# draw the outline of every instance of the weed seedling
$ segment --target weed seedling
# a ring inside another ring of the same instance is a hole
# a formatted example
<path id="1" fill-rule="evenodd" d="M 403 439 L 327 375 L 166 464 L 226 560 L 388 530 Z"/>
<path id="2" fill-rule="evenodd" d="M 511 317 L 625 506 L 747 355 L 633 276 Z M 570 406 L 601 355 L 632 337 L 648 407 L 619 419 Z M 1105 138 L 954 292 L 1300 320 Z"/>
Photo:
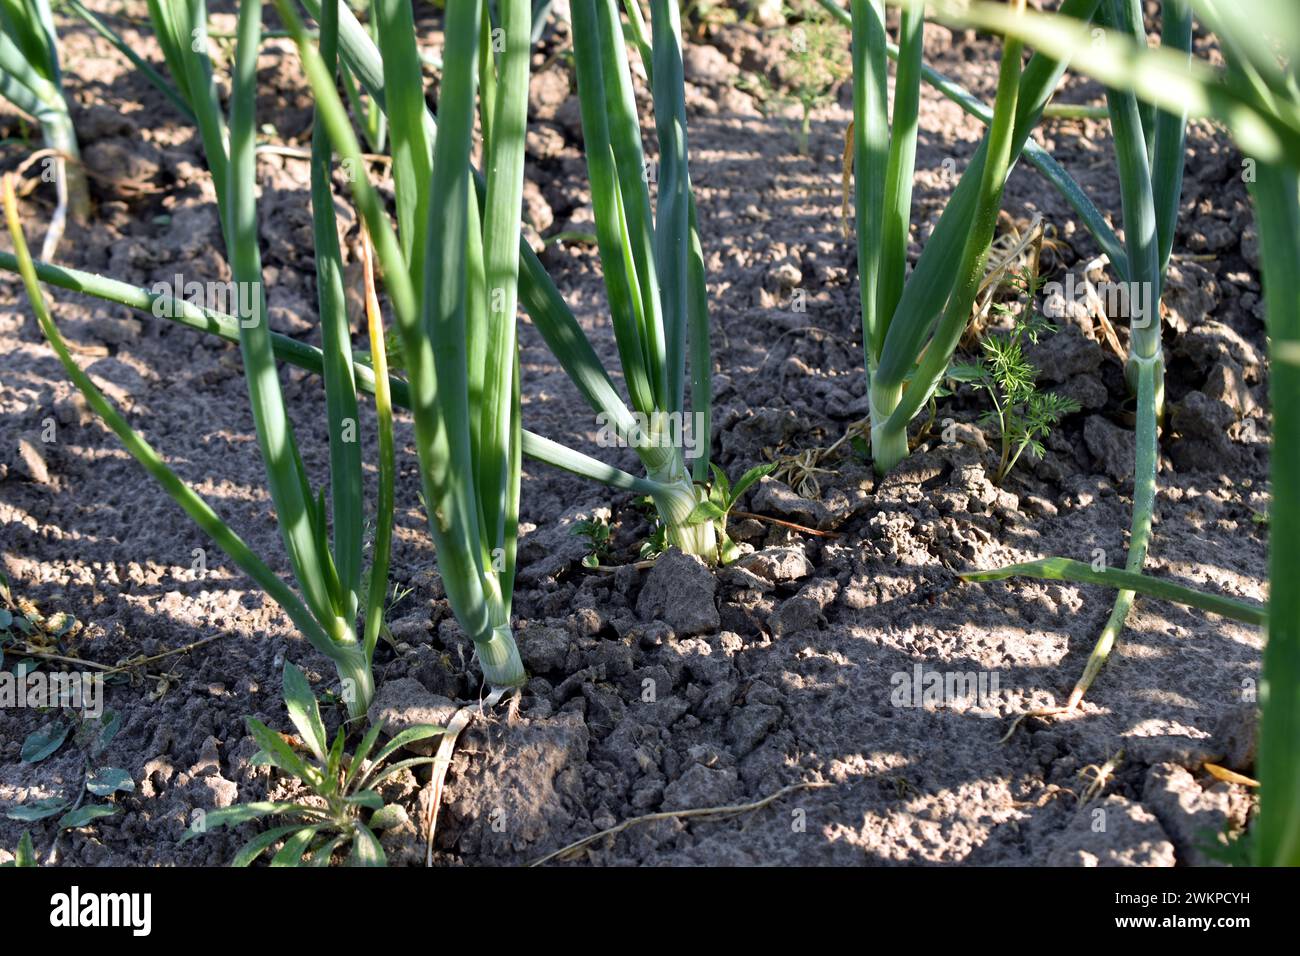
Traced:
<path id="1" fill-rule="evenodd" d="M 13 860 L 0 864 L 0 868 L 21 867 L 37 867 L 37 862 L 32 840 L 29 831 L 24 831 L 17 846 Z"/>
<path id="2" fill-rule="evenodd" d="M 61 748 L 74 727 L 73 743 L 82 753 L 82 784 L 75 795 L 56 796 L 24 803 L 13 807 L 5 815 L 10 819 L 31 823 L 62 813 L 58 822 L 59 830 L 84 826 L 97 819 L 116 815 L 121 808 L 115 803 L 83 803 L 87 794 L 108 798 L 118 792 L 134 793 L 134 780 L 129 772 L 120 768 L 98 765 L 100 758 L 121 728 L 121 717 L 110 710 L 95 718 L 84 717 L 68 707 L 66 718 L 57 716 L 27 736 L 21 748 L 21 758 L 24 763 L 35 764 L 43 761 Z"/>
<path id="3" fill-rule="evenodd" d="M 583 558 L 581 563 L 584 567 L 591 568 L 599 567 L 602 561 L 609 561 L 611 550 L 611 530 L 606 519 L 598 517 L 581 521 L 574 525 L 571 533 L 587 540 L 589 551 Z"/>
<path id="4" fill-rule="evenodd" d="M 741 80 L 742 86 L 749 84 L 764 103 L 765 113 L 779 112 L 796 105 L 801 113 L 797 133 L 799 154 L 808 155 L 813 111 L 831 104 L 836 88 L 853 74 L 848 47 L 843 32 L 821 8 L 811 4 L 785 9 L 786 20 L 799 20 L 796 24 L 784 30 L 789 39 L 789 47 L 781 73 L 784 89 L 776 87 L 761 73 L 753 81 Z"/>
<path id="5" fill-rule="evenodd" d="M 444 727 L 418 724 L 403 731 L 374 751 L 383 724 L 372 725 L 351 757 L 345 754 L 346 729 L 341 727 L 329 746 L 318 703 L 303 672 L 287 661 L 283 673 L 283 692 L 288 714 L 311 758 L 300 755 L 286 738 L 252 717 L 246 718 L 247 728 L 262 749 L 254 758 L 255 764 L 270 765 L 299 780 L 313 792 L 312 802 L 268 801 L 240 804 L 206 813 L 186 833 L 181 842 L 225 826 L 236 826 L 262 817 L 277 816 L 291 821 L 258 834 L 240 850 L 230 865 L 238 867 L 250 865 L 277 842 L 284 842 L 272 858 L 271 866 L 327 866 L 337 853 L 347 850 L 349 866 L 386 866 L 386 857 L 375 831 L 389 828 L 404 819 L 404 812 L 398 805 L 386 805 L 378 790 L 384 781 L 406 768 L 433 763 L 434 757 L 416 757 L 379 767 L 401 747 L 442 734 Z"/>
<path id="6" fill-rule="evenodd" d="M 777 467 L 777 463 L 773 462 L 753 467 L 745 472 L 733 486 L 724 472 L 717 466 L 711 463 L 714 480 L 709 484 L 707 498 L 698 504 L 691 516 L 692 521 L 713 521 L 717 530 L 719 564 L 728 564 L 739 558 L 739 550 L 726 531 L 727 517 L 745 491 L 762 478 L 772 473 Z"/>
<path id="7" fill-rule="evenodd" d="M 1079 411 L 1082 406 L 1074 399 L 1057 393 L 1040 391 L 1036 384 L 1038 371 L 1025 356 L 1025 342 L 1036 344 L 1042 335 L 1056 331 L 1055 327 L 1033 308 L 1033 297 L 1042 281 L 1027 270 L 1010 279 L 1011 283 L 1025 301 L 1019 314 L 1006 302 L 994 303 L 993 310 L 999 316 L 1012 319 L 1013 324 L 1010 332 L 992 332 L 982 339 L 983 360 L 979 363 L 953 366 L 950 376 L 988 392 L 994 407 L 978 419 L 983 427 L 996 427 L 1002 452 L 993 484 L 1000 486 L 1027 448 L 1036 460 L 1045 455 L 1043 441 L 1065 416 Z"/>

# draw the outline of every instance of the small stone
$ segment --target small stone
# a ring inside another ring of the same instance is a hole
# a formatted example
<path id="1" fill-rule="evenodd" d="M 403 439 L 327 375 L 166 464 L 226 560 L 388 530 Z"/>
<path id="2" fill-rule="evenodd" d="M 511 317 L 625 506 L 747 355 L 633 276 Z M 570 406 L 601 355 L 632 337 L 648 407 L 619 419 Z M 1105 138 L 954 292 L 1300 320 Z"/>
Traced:
<path id="1" fill-rule="evenodd" d="M 555 627 L 531 627 L 522 631 L 519 635 L 518 645 L 522 661 L 530 674 L 544 674 L 563 670 L 567 658 L 570 645 L 569 635 L 564 629 Z"/>
<path id="2" fill-rule="evenodd" d="M 838 582 L 834 579 L 821 579 L 807 584 L 793 597 L 783 603 L 768 620 L 774 637 L 819 627 L 824 621 L 823 611 L 835 600 L 839 590 Z"/>
<path id="3" fill-rule="evenodd" d="M 732 749 L 737 757 L 745 756 L 754 750 L 780 722 L 783 713 L 778 706 L 760 703 L 749 703 L 738 710 L 728 723 L 726 732 L 728 741 L 732 743 Z"/>
<path id="4" fill-rule="evenodd" d="M 551 121 L 570 96 L 570 85 L 567 72 L 559 67 L 553 67 L 531 74 L 529 85 L 529 111 L 533 120 Z"/>
<path id="5" fill-rule="evenodd" d="M 755 24 L 765 29 L 770 29 L 784 26 L 786 22 L 784 14 L 784 0 L 757 0 L 751 7 L 751 12 Z"/>
<path id="6" fill-rule="evenodd" d="M 1136 440 L 1133 432 L 1120 428 L 1101 416 L 1093 415 L 1086 419 L 1084 425 L 1084 439 L 1089 451 L 1094 455 L 1103 472 L 1115 481 L 1131 480 L 1136 466 Z"/>
<path id="7" fill-rule="evenodd" d="M 213 807 L 217 809 L 225 809 L 233 805 L 238 796 L 238 786 L 233 782 L 218 775 L 211 775 L 203 778 L 203 785 L 210 793 Z"/>
<path id="8" fill-rule="evenodd" d="M 760 483 L 754 495 L 752 508 L 755 512 L 773 515 L 793 522 L 820 528 L 829 519 L 826 510 L 820 503 L 801 497 L 784 484 L 766 476 Z"/>
<path id="9" fill-rule="evenodd" d="M 1214 748 L 1224 766 L 1239 772 L 1246 773 L 1252 770 L 1256 760 L 1259 711 L 1254 703 L 1239 705 L 1221 716 L 1213 734 Z"/>
<path id="10" fill-rule="evenodd" d="M 720 627 L 720 618 L 715 601 L 716 579 L 699 556 L 687 555 L 674 548 L 661 555 L 650 570 L 636 605 L 637 614 L 645 621 L 661 620 L 680 636 L 698 635 L 715 631 Z"/>
<path id="11" fill-rule="evenodd" d="M 711 768 L 696 762 L 681 777 L 663 789 L 663 809 L 668 810 L 683 810 L 727 805 L 734 797 L 737 784 L 737 772 L 732 768 Z"/>
<path id="12" fill-rule="evenodd" d="M 1093 372 L 1101 365 L 1105 354 L 1098 343 L 1086 337 L 1078 327 L 1072 324 L 1065 324 L 1058 333 L 1041 338 L 1037 344 L 1029 344 L 1026 348 L 1026 358 L 1038 371 L 1038 382 L 1043 383 L 1063 383 L 1076 375 Z"/>
<path id="13" fill-rule="evenodd" d="M 683 54 L 683 65 L 685 78 L 688 82 L 706 86 L 724 87 L 734 81 L 739 75 L 739 68 L 727 60 L 725 56 L 714 46 L 707 44 L 690 43 L 686 45 Z"/>
<path id="14" fill-rule="evenodd" d="M 1071 398 L 1078 402 L 1081 408 L 1087 410 L 1096 410 L 1105 407 L 1111 395 L 1102 380 L 1096 374 L 1084 373 L 1073 377 L 1061 387 L 1051 390 L 1067 398 Z"/>
<path id="15" fill-rule="evenodd" d="M 1142 805 L 1117 795 L 1112 795 L 1074 815 L 1073 819 L 1057 838 L 1056 845 L 1048 855 L 1047 865 L 1081 867 L 1116 866 L 1172 867 L 1176 863 L 1174 847 L 1156 817 Z"/>
<path id="16" fill-rule="evenodd" d="M 381 685 L 372 702 L 368 714 L 371 723 L 383 723 L 385 736 L 391 737 L 417 724 L 432 724 L 446 727 L 459 707 L 448 698 L 430 693 L 419 681 L 408 677 L 386 682 Z M 409 745 L 407 749 L 422 755 L 431 755 L 438 739 L 434 737 Z"/>
<path id="17" fill-rule="evenodd" d="M 14 463 L 14 470 L 23 477 L 38 484 L 49 484 L 49 473 L 43 455 L 34 444 L 25 438 L 19 438 L 17 452 L 17 459 Z"/>
<path id="18" fill-rule="evenodd" d="M 1244 370 L 1234 360 L 1225 357 L 1219 361 L 1211 371 L 1203 389 L 1206 396 L 1231 408 L 1237 418 L 1250 415 L 1257 407 L 1249 388 L 1245 382 Z"/>
<path id="19" fill-rule="evenodd" d="M 761 578 L 774 583 L 793 581 L 807 576 L 813 569 L 802 548 L 788 547 L 772 547 L 744 556 L 736 562 L 737 566 Z"/>
<path id="20" fill-rule="evenodd" d="M 787 259 L 770 268 L 767 273 L 767 286 L 774 291 L 788 291 L 799 286 L 803 280 L 802 272 L 799 267 L 794 261 Z"/>
<path id="21" fill-rule="evenodd" d="M 1150 808 L 1172 840 L 1182 861 L 1193 866 L 1204 866 L 1214 861 L 1204 850 L 1214 843 L 1218 834 L 1224 833 L 1232 819 L 1227 785 L 1217 784 L 1209 789 L 1203 789 L 1188 769 L 1168 763 L 1153 766 L 1148 770 L 1143 790 L 1143 805 Z"/>
<path id="22" fill-rule="evenodd" d="M 212 775 L 219 775 L 221 770 L 218 743 L 215 737 L 210 735 L 205 740 L 201 748 L 197 762 L 189 770 L 191 777 L 202 777 Z"/>

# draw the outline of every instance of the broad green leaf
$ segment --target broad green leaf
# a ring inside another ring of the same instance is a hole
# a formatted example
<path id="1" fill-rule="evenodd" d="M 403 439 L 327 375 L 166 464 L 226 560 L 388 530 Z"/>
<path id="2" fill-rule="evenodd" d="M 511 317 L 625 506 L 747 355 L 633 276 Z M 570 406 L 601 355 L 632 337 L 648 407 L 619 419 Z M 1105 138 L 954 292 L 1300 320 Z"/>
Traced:
<path id="1" fill-rule="evenodd" d="M 946 372 L 946 378 L 959 382 L 970 383 L 981 381 L 987 373 L 984 367 L 978 364 L 968 363 L 952 364 Z"/>
<path id="2" fill-rule="evenodd" d="M 383 721 L 372 724 L 367 731 L 352 757 L 344 781 L 342 789 L 347 793 L 351 790 L 353 782 L 362 773 L 362 769 L 383 728 Z"/>
<path id="3" fill-rule="evenodd" d="M 395 763 L 387 766 L 379 773 L 367 782 L 371 788 L 378 788 L 387 780 L 404 770 L 418 766 L 430 765 L 436 763 L 438 758 L 434 757 L 417 757 Z"/>
<path id="4" fill-rule="evenodd" d="M 114 816 L 120 811 L 119 807 L 109 804 L 91 804 L 83 806 L 64 815 L 58 822 L 59 829 L 69 829 L 83 826 L 98 819 Z"/>
<path id="5" fill-rule="evenodd" d="M 446 732 L 446 728 L 442 726 L 429 724 L 420 724 L 411 726 L 397 734 L 384 745 L 375 755 L 373 764 L 377 766 L 399 749 L 412 743 L 438 736 Z"/>
<path id="6" fill-rule="evenodd" d="M 713 476 L 715 488 L 721 490 L 724 500 L 731 500 L 733 496 L 730 481 L 724 470 L 715 463 L 710 462 L 709 466 Z"/>
<path id="7" fill-rule="evenodd" d="M 311 786 L 318 786 L 323 778 L 318 769 L 311 766 L 294 752 L 280 735 L 252 717 L 247 717 L 246 724 L 250 733 L 277 768 L 296 777 Z"/>
<path id="8" fill-rule="evenodd" d="M 734 504 L 746 490 L 762 478 L 771 474 L 777 468 L 777 463 L 773 462 L 753 467 L 745 472 L 735 484 L 730 494 L 730 504 Z"/>
<path id="9" fill-rule="evenodd" d="M 69 806 L 71 801 L 60 797 L 50 797 L 17 805 L 6 811 L 6 817 L 10 819 L 25 822 L 35 822 L 55 815 L 63 811 Z"/>
<path id="10" fill-rule="evenodd" d="M 387 865 L 386 856 L 378 839 L 372 831 L 363 825 L 358 825 L 348 863 L 349 866 L 373 867 L 383 867 Z"/>
<path id="11" fill-rule="evenodd" d="M 286 659 L 283 670 L 283 688 L 285 703 L 290 719 L 309 748 L 319 761 L 327 764 L 327 737 L 315 696 L 305 675 L 296 665 Z"/>
<path id="12" fill-rule="evenodd" d="M 333 854 L 337 849 L 348 841 L 349 837 L 345 835 L 339 835 L 312 852 L 307 864 L 312 867 L 325 867 L 329 865 Z"/>
<path id="13" fill-rule="evenodd" d="M 307 827 L 296 832 L 285 841 L 283 846 L 275 855 L 270 863 L 270 867 L 297 867 L 303 865 L 303 857 L 320 827 Z"/>
<path id="14" fill-rule="evenodd" d="M 732 538 L 728 534 L 722 533 L 719 539 L 719 559 L 721 564 L 726 565 L 733 563 L 741 556 L 741 552 L 738 546 Z"/>
<path id="15" fill-rule="evenodd" d="M 382 831 L 399 827 L 408 821 L 409 817 L 405 809 L 400 804 L 389 804 L 376 811 L 369 820 L 369 825 L 372 829 Z"/>
<path id="16" fill-rule="evenodd" d="M 327 775 L 332 779 L 336 779 L 341 771 L 346 735 L 344 728 L 339 728 L 328 756 L 327 765 Z"/>
<path id="17" fill-rule="evenodd" d="M 382 808 L 383 804 L 382 798 L 372 790 L 363 790 L 358 793 L 350 795 L 345 798 L 345 802 L 358 806 L 373 810 L 378 810 Z"/>
<path id="18" fill-rule="evenodd" d="M 99 732 L 91 743 L 91 758 L 98 757 L 106 750 L 118 733 L 122 725 L 121 715 L 113 711 L 109 710 L 103 713 L 99 720 Z"/>
<path id="19" fill-rule="evenodd" d="M 725 518 L 727 511 L 711 501 L 703 501 L 696 504 L 684 523 L 688 525 L 694 525 Z"/>
<path id="20" fill-rule="evenodd" d="M 302 829 L 300 823 L 276 828 L 258 835 L 242 847 L 230 864 L 234 868 L 246 867 L 256 860 L 262 853 L 279 840 Z"/>
<path id="21" fill-rule="evenodd" d="M 21 748 L 21 758 L 23 762 L 34 764 L 46 759 L 62 745 L 70 729 L 70 725 L 61 719 L 55 719 L 45 724 L 27 736 Z"/>
<path id="22" fill-rule="evenodd" d="M 37 867 L 37 862 L 30 832 L 24 831 L 18 845 L 13 863 L 14 867 Z"/>
<path id="23" fill-rule="evenodd" d="M 124 792 L 134 792 L 136 786 L 130 773 L 120 768 L 104 767 L 93 771 L 87 778 L 86 787 L 94 794 L 98 796 L 106 796 L 120 790 Z"/>
<path id="24" fill-rule="evenodd" d="M 239 804 L 226 808 L 208 811 L 204 814 L 202 829 L 187 829 L 180 842 L 184 843 L 189 840 L 225 826 L 235 827 L 252 820 L 271 815 L 293 813 L 319 813 L 319 811 L 301 804 L 290 802 L 255 802 L 253 803 Z"/>

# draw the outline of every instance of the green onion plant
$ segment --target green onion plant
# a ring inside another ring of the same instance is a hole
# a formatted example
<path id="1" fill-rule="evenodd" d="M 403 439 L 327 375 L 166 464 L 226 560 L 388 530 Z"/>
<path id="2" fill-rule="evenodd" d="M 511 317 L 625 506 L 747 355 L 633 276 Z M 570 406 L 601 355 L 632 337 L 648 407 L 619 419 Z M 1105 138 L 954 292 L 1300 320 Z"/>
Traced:
<path id="1" fill-rule="evenodd" d="M 892 117 L 887 106 L 886 61 L 893 49 L 887 40 L 883 0 L 857 0 L 850 4 L 854 69 L 854 118 L 851 144 L 862 322 L 869 395 L 872 458 L 877 472 L 886 473 L 909 453 L 907 426 L 940 386 L 967 325 L 983 274 L 1005 182 L 1065 69 L 1063 60 L 1035 54 L 1022 69 L 1020 39 L 1008 38 L 1002 53 L 997 91 L 991 112 L 958 87 L 922 67 L 924 12 L 918 4 L 902 10 L 895 57 L 898 63 Z M 919 109 L 919 86 L 924 77 L 989 122 L 989 130 L 962 177 L 911 274 L 905 272 Z M 1062 9 L 1087 19 L 1096 9 L 1098 0 L 1067 0 Z M 1076 201 L 1082 201 L 1081 190 L 1072 184 L 1066 187 Z M 822 5 L 844 17 L 844 11 L 828 0 Z M 1070 183 L 1055 166 L 1054 183 Z M 1022 2 L 1011 6 L 1008 16 L 1020 15 Z"/>
<path id="2" fill-rule="evenodd" d="M 283 608 L 306 638 L 336 665 L 351 715 L 363 715 L 373 694 L 371 661 L 380 626 L 388 555 L 377 553 L 365 581 L 363 526 L 365 515 L 355 379 L 342 280 L 343 271 L 331 188 L 328 137 L 316 135 L 312 163 L 313 218 L 315 225 L 318 302 L 322 325 L 321 369 L 324 374 L 331 457 L 330 509 L 323 488 L 314 494 L 300 455 L 279 384 L 272 336 L 267 323 L 258 238 L 255 172 L 255 68 L 261 32 L 261 4 L 241 5 L 229 114 L 223 113 L 205 42 L 207 11 L 203 4 L 153 0 L 149 10 L 178 92 L 197 122 L 214 183 L 235 287 L 236 314 L 232 317 L 242 354 L 249 396 L 267 481 L 298 590 L 290 589 L 164 462 L 103 397 L 72 360 L 47 310 L 15 216 L 9 224 L 15 239 L 15 257 L 42 328 L 75 383 L 136 458 L 227 554 Z M 377 552 L 386 549 L 393 515 L 390 493 L 377 514 Z M 357 624 L 362 594 L 369 595 L 368 621 L 360 634 Z M 391 457 L 379 463 L 381 473 L 392 470 Z"/>
<path id="3" fill-rule="evenodd" d="M 39 123 L 46 147 L 52 151 L 57 204 L 42 245 L 41 259 L 53 258 L 69 212 L 76 220 L 84 220 L 90 213 L 90 199 L 86 179 L 81 167 L 77 140 L 62 87 L 58 40 L 48 0 L 0 0 L 0 96 Z"/>
<path id="4" fill-rule="evenodd" d="M 518 251 L 518 299 L 607 432 L 634 448 L 647 474 L 637 478 L 542 437 L 523 432 L 522 453 L 614 487 L 651 496 L 673 546 L 713 561 L 727 549 L 723 535 L 702 505 L 708 498 L 711 366 L 704 266 L 688 169 L 680 24 L 675 3 L 655 0 L 648 25 L 635 2 L 625 4 L 626 32 L 615 0 L 584 0 L 570 6 L 584 135 L 609 307 L 631 406 L 620 397 L 590 341 L 534 253 L 521 238 Z M 425 242 L 414 225 L 426 215 L 432 157 L 443 119 L 436 120 L 425 105 L 418 77 L 419 62 L 407 5 L 389 0 L 378 5 L 379 44 L 345 7 L 340 7 L 339 43 L 343 60 L 388 117 L 394 161 L 399 248 L 407 262 L 422 262 Z M 479 130 L 491 150 L 495 98 L 481 92 L 499 86 L 500 54 L 491 48 L 494 34 L 511 44 L 511 28 L 493 34 L 490 8 L 480 10 L 478 73 L 481 103 Z M 638 49 L 651 82 L 660 158 L 652 178 L 643 153 L 628 56 L 628 46 Z M 689 460 L 680 437 L 688 422 L 702 453 Z M 470 170 L 480 207 L 486 198 L 487 177 Z M 303 0 L 307 12 L 320 18 L 319 0 Z M 332 92 L 313 80 L 314 92 L 324 103 Z M 656 179 L 656 202 L 651 204 L 650 179 Z"/>
<path id="5" fill-rule="evenodd" d="M 906 425 L 954 370 L 949 362 L 966 326 L 987 253 L 998 199 L 991 199 L 992 181 L 981 187 L 983 226 L 967 230 L 967 177 L 989 174 L 986 150 L 999 134 L 996 100 L 992 112 L 951 81 L 930 73 L 919 61 L 923 5 L 905 0 L 889 0 L 901 6 L 899 46 L 890 48 L 883 38 L 883 4 L 857 3 L 847 21 L 855 25 L 855 44 L 868 51 L 868 66 L 855 69 L 855 160 L 861 295 L 869 380 L 873 457 L 878 471 L 885 471 L 908 453 Z M 1016 114 L 1011 151 L 1000 170 L 1003 182 L 1021 149 L 1072 206 L 1129 291 L 1130 347 L 1125 374 L 1136 401 L 1137 423 L 1133 513 L 1126 568 L 1135 573 L 1143 568 L 1150 540 L 1157 465 L 1157 426 L 1163 410 L 1163 369 L 1159 301 L 1170 255 L 1181 189 L 1186 109 L 1143 110 L 1131 90 L 1109 87 L 1106 94 L 1119 167 L 1125 238 L 1122 244 L 1089 197 L 1027 134 L 1040 117 L 1066 63 L 1085 45 L 1063 45 L 1036 53 L 1026 66 L 1016 103 L 1003 111 Z M 991 123 L 990 130 L 954 194 L 912 274 L 903 281 L 910 209 L 910 186 L 916 134 L 916 91 L 922 76 L 971 113 Z M 1066 0 L 1057 16 L 1114 27 L 1146 43 L 1137 0 L 1111 0 L 1074 4 Z M 1125 622 L 1134 594 L 1122 591 L 1065 709 L 1075 708 L 1105 662 Z M 1186 59 L 1191 37 L 1191 12 L 1181 0 L 1163 4 L 1162 49 L 1170 60 Z M 893 53 L 899 65 L 891 130 L 885 125 L 884 55 Z M 957 284 L 940 272 L 965 233 Z M 1026 12 L 1013 5 L 999 14 L 1010 22 Z M 1010 84 L 999 83 L 999 97 L 1010 96 Z M 833 0 L 822 5 L 845 16 Z M 997 479 L 1007 472 L 1005 455 Z"/>
<path id="6" fill-rule="evenodd" d="M 1248 618 L 1225 605 L 1209 607 L 1205 598 L 1154 586 L 1135 570 L 1133 534 L 1127 571 L 1101 569 L 1057 558 L 971 575 L 972 580 L 1017 574 L 1115 586 L 1124 594 L 1136 590 L 1266 625 L 1257 774 L 1261 784 L 1259 813 L 1251 834 L 1252 859 L 1259 865 L 1300 865 L 1300 595 L 1292 584 L 1300 567 L 1300 158 L 1300 10 L 1256 0 L 1188 0 L 1195 15 L 1218 39 L 1228 65 L 1224 71 L 1188 54 L 1186 13 L 1171 7 L 1166 26 L 1170 41 L 1153 50 L 1135 29 L 1135 11 L 1115 4 L 1109 8 L 1110 27 L 1099 44 L 1090 24 L 1057 14 L 1028 13 L 1014 18 L 997 4 L 944 5 L 939 14 L 948 21 L 1019 37 L 1049 55 L 1061 57 L 1087 49 L 1075 66 L 1108 86 L 1112 120 L 1120 114 L 1115 136 L 1123 174 L 1125 194 L 1143 193 L 1139 145 L 1160 154 L 1162 134 L 1182 146 L 1174 119 L 1185 116 L 1214 118 L 1221 121 L 1251 162 L 1254 174 L 1246 176 L 1256 211 L 1270 346 L 1270 385 L 1274 438 L 1271 460 L 1272 500 L 1269 517 L 1270 596 L 1267 611 Z M 1158 279 L 1167 260 L 1176 208 L 1171 210 L 1173 156 L 1167 154 L 1151 171 L 1154 215 L 1141 229 L 1126 228 L 1129 257 L 1138 250 Z M 1154 417 L 1143 409 L 1158 409 L 1158 343 L 1133 336 L 1138 393 L 1139 456 L 1155 442 Z M 1125 197 L 1126 225 L 1147 212 Z M 1128 609 L 1118 602 L 1107 631 Z M 1149 472 L 1154 496 L 1153 470 L 1138 464 L 1138 482 Z M 1135 527 L 1144 504 L 1135 500 Z"/>

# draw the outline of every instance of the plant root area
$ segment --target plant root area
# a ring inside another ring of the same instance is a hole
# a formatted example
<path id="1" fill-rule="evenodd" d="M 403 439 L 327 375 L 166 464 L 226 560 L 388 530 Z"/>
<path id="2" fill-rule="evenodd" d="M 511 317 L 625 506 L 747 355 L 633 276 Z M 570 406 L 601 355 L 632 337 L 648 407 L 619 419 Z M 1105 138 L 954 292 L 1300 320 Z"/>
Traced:
<path id="1" fill-rule="evenodd" d="M 1252 791 L 1210 775 L 1206 761 L 1250 774 L 1262 635 L 1256 628 L 1140 597 L 1111 660 L 1074 714 L 1027 721 L 1000 744 L 1018 714 L 1064 703 L 1111 608 L 1112 591 L 1043 581 L 962 585 L 956 573 L 1054 554 L 1122 566 L 1132 505 L 1133 415 L 1116 347 L 1127 344 L 1122 318 L 1113 343 L 1093 309 L 1074 307 L 1031 353 L 1042 386 L 1070 394 L 1083 406 L 1056 429 L 1040 462 L 1025 460 L 996 488 L 997 440 L 976 425 L 988 398 L 964 386 L 939 402 L 934 430 L 895 471 L 880 479 L 851 441 L 819 456 L 867 414 L 854 245 L 841 231 L 841 157 L 851 104 L 847 85 L 814 114 L 808 153 L 797 151 L 797 116 L 762 109 L 755 77 L 781 87 L 786 38 L 745 25 L 717 26 L 687 41 L 690 147 L 713 318 L 714 459 L 732 478 L 769 459 L 802 459 L 749 490 L 730 526 L 746 555 L 719 571 L 673 551 L 639 564 L 650 516 L 635 498 L 526 460 L 514 625 L 530 679 L 515 704 L 471 721 L 453 751 L 434 837 L 434 864 L 523 865 L 636 816 L 651 818 L 591 842 L 546 865 L 945 864 L 1175 865 L 1205 863 L 1216 834 L 1244 826 Z M 130 770 L 135 791 L 115 794 L 119 813 L 58 834 L 55 818 L 27 824 L 0 816 L 0 860 L 29 829 L 42 860 L 68 865 L 225 865 L 260 824 L 180 842 L 196 811 L 297 795 L 297 783 L 256 764 L 245 716 L 290 730 L 279 691 L 283 660 L 294 660 L 324 692 L 336 681 L 332 667 L 136 465 L 84 405 L 43 340 L 16 276 L 0 279 L 0 561 L 17 597 L 78 621 L 48 652 L 113 667 L 104 702 L 123 722 L 101 763 Z M 1257 251 L 1239 154 L 1206 123 L 1190 125 L 1181 213 L 1163 306 L 1168 377 L 1151 571 L 1237 598 L 1265 600 L 1269 422 Z M 70 225 L 58 261 L 139 285 L 228 279 L 214 196 L 197 133 L 108 44 L 79 22 L 63 21 L 67 84 L 97 207 L 88 225 Z M 55 318 L 101 389 L 265 560 L 288 577 L 235 346 L 108 303 L 52 289 Z M 390 640 L 379 644 L 374 719 L 440 722 L 484 693 L 471 648 L 448 607 L 421 508 L 410 420 L 397 421 L 399 470 Z M 575 86 L 557 49 L 563 32 L 534 58 L 525 192 L 529 239 L 592 228 Z M 259 156 L 261 244 L 272 327 L 318 344 L 307 162 L 267 151 Z M 520 319 L 524 426 L 635 471 L 633 452 L 594 444 L 601 428 L 527 319 Z M 924 88 L 914 208 L 913 262 L 983 132 L 980 124 Z M 22 761 L 22 743 L 54 715 L 27 707 L 0 709 L 0 809 L 80 791 L 85 756 L 71 740 L 40 763 Z M 1055 191 L 1024 162 L 1007 188 L 1001 232 L 1025 228 L 1038 215 L 1055 231 L 1046 277 L 1080 276 L 1099 252 Z M 259 118 L 282 146 L 309 147 L 312 106 L 290 41 L 268 39 L 259 62 Z M 1122 229 L 1112 144 L 1104 121 L 1056 119 L 1035 133 Z M 542 258 L 610 369 L 618 368 L 595 247 L 563 240 L 547 246 Z M 996 79 L 996 48 L 984 39 L 927 26 L 926 60 L 988 99 Z M 287 367 L 281 377 L 309 472 L 325 482 L 329 456 L 321 380 Z M 383 796 L 408 808 L 408 820 L 382 834 L 392 864 L 424 864 L 428 771 L 392 778 Z M 595 518 L 610 523 L 611 551 L 592 569 L 574 525 Z M 356 316 L 361 307 L 356 221 L 337 183 Z M 27 234 L 38 241 L 52 208 L 44 187 L 23 202 Z M 1057 99 L 1101 104 L 1100 86 L 1071 78 Z M 136 50 L 161 63 L 148 31 L 115 19 Z M 422 45 L 442 48 L 436 12 L 419 9 Z M 22 120 L 0 107 L 0 141 L 21 135 Z M 7 144 L 0 165 L 15 168 L 25 151 Z M 360 429 L 376 461 L 369 403 Z M 214 23 L 233 30 L 231 10 L 217 4 Z M 744 813 L 673 813 L 754 804 Z M 145 23 L 144 3 L 121 8 Z"/>

